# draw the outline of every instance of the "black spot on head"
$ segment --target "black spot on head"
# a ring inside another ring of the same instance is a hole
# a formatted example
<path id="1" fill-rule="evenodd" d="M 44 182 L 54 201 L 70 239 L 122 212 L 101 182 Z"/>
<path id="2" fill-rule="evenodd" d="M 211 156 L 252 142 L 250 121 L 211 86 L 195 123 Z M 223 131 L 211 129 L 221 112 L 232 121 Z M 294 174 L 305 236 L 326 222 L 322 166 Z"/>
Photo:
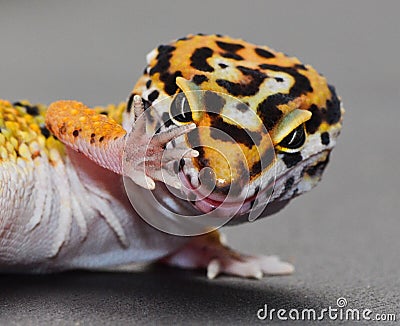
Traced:
<path id="1" fill-rule="evenodd" d="M 217 79 L 216 82 L 219 86 L 224 87 L 227 91 L 229 93 L 234 96 L 250 96 L 254 95 L 259 91 L 259 87 L 264 80 L 267 76 L 267 75 L 258 70 L 257 70 L 242 66 L 238 66 L 237 69 L 241 71 L 243 75 L 251 77 L 249 82 L 245 83 L 245 82 L 238 83 L 232 82 L 228 80 L 222 79 Z"/>
<path id="2" fill-rule="evenodd" d="M 230 52 L 235 52 L 243 48 L 244 48 L 244 46 L 240 44 L 230 43 L 220 41 L 216 41 L 217 45 L 223 50 Z"/>
<path id="3" fill-rule="evenodd" d="M 307 69 L 304 64 L 296 64 L 295 63 L 294 68 L 302 70 L 307 70 Z"/>
<path id="4" fill-rule="evenodd" d="M 49 130 L 44 126 L 40 126 L 40 129 L 42 134 L 46 139 L 50 137 L 50 135 L 51 135 Z"/>
<path id="5" fill-rule="evenodd" d="M 152 82 L 150 78 L 146 83 L 146 87 L 148 90 L 151 86 L 151 84 Z"/>
<path id="6" fill-rule="evenodd" d="M 206 91 L 204 95 L 204 100 L 206 108 L 206 111 L 212 113 L 220 113 L 225 105 L 226 101 L 224 98 L 217 94 L 211 91 Z"/>
<path id="7" fill-rule="evenodd" d="M 157 58 L 156 56 L 157 61 L 156 65 L 150 70 L 150 75 L 153 75 L 158 72 L 158 73 L 162 73 L 168 70 L 170 66 L 170 60 L 172 56 L 172 52 L 175 50 L 175 46 L 165 45 L 160 45 L 158 48 L 158 53 Z"/>
<path id="8" fill-rule="evenodd" d="M 92 133 L 90 137 L 93 138 L 96 136 L 95 133 Z"/>
<path id="9" fill-rule="evenodd" d="M 218 65 L 223 69 L 224 69 L 229 66 L 223 63 L 219 63 Z"/>
<path id="10" fill-rule="evenodd" d="M 158 97 L 159 95 L 159 91 L 155 90 L 153 91 L 148 95 L 148 99 L 150 102 L 154 102 Z"/>
<path id="11" fill-rule="evenodd" d="M 189 39 L 186 37 L 180 37 L 182 38 L 178 38 L 177 41 L 184 41 Z"/>
<path id="12" fill-rule="evenodd" d="M 274 58 L 275 56 L 274 54 L 269 51 L 266 50 L 261 48 L 256 48 L 255 51 L 258 55 L 264 58 L 270 59 L 268 58 Z"/>
<path id="13" fill-rule="evenodd" d="M 278 82 L 284 82 L 284 79 L 280 77 L 275 77 L 275 80 Z"/>
<path id="14" fill-rule="evenodd" d="M 302 161 L 302 156 L 300 152 L 296 152 L 298 153 L 285 153 L 283 156 L 283 160 L 287 168 L 290 168 Z"/>
<path id="15" fill-rule="evenodd" d="M 102 115 L 106 115 L 107 117 L 108 113 L 107 111 L 101 111 L 100 114 Z"/>
<path id="16" fill-rule="evenodd" d="M 158 59 L 160 59 L 163 55 L 168 54 L 169 54 L 175 50 L 175 47 L 170 45 L 160 45 L 157 50 L 158 50 L 157 60 Z"/>
<path id="17" fill-rule="evenodd" d="M 102 136 L 99 138 L 99 142 L 102 142 L 104 140 L 104 136 Z"/>
<path id="18" fill-rule="evenodd" d="M 265 64 L 261 64 L 258 66 L 262 69 L 271 70 L 273 71 L 284 72 L 290 75 L 294 78 L 295 82 L 293 86 L 292 86 L 288 95 L 292 97 L 292 98 L 296 98 L 305 93 L 314 91 L 309 80 L 307 77 L 299 73 L 295 68 L 287 67 L 283 67 L 275 65 Z"/>
<path id="19" fill-rule="evenodd" d="M 323 132 L 321 135 L 321 143 L 324 145 L 329 145 L 330 141 L 330 137 L 328 132 Z"/>
<path id="20" fill-rule="evenodd" d="M 240 143 L 250 148 L 254 145 L 258 146 L 263 136 L 258 132 L 252 132 L 248 130 L 235 125 L 230 124 L 226 122 L 217 114 L 212 113 L 208 113 L 211 119 L 211 125 L 210 134 L 212 138 L 227 142 Z"/>
<path id="21" fill-rule="evenodd" d="M 171 95 L 175 94 L 178 89 L 178 87 L 175 82 L 177 76 L 182 76 L 182 73 L 180 71 L 176 71 L 176 72 L 172 74 L 168 72 L 170 65 L 170 60 L 173 54 L 171 53 L 175 50 L 175 46 L 166 45 L 162 45 L 158 47 L 157 63 L 150 71 L 150 75 L 154 75 L 156 72 L 160 73 L 159 79 L 164 83 L 164 89 L 167 94 Z"/>
<path id="22" fill-rule="evenodd" d="M 243 91 L 244 85 L 243 85 L 239 83 L 235 83 L 228 80 L 222 79 L 217 79 L 216 82 L 218 85 L 225 88 L 230 95 L 236 96 L 240 95 Z M 253 95 L 256 93 L 252 94 Z"/>
<path id="23" fill-rule="evenodd" d="M 244 66 L 238 66 L 237 69 L 243 73 L 245 75 L 247 75 L 253 77 L 254 79 L 258 79 L 263 80 L 268 76 L 266 74 L 256 69 L 249 68 Z"/>
<path id="24" fill-rule="evenodd" d="M 176 79 L 177 77 L 181 77 L 182 75 L 181 71 L 176 71 L 175 73 L 171 74 L 167 72 L 160 75 L 160 80 L 164 82 L 164 89 L 165 91 L 168 95 L 172 95 L 176 93 L 179 88 L 178 87 L 176 83 Z"/>
<path id="25" fill-rule="evenodd" d="M 327 112 L 326 119 L 327 123 L 331 125 L 336 123 L 339 122 L 341 115 L 340 106 L 340 102 L 336 94 L 335 88 L 333 86 L 329 85 L 329 89 L 331 93 L 331 99 L 327 101 L 326 108 L 327 106 Z"/>
<path id="26" fill-rule="evenodd" d="M 201 71 L 208 72 L 213 72 L 214 68 L 207 63 L 207 59 L 213 55 L 213 50 L 208 47 L 202 47 L 195 50 L 190 59 L 191 61 L 191 66 Z"/>
<path id="27" fill-rule="evenodd" d="M 204 75 L 195 75 L 192 79 L 193 82 L 197 85 L 201 85 L 203 82 L 208 81 L 208 78 Z"/>
<path id="28" fill-rule="evenodd" d="M 220 55 L 225 58 L 233 59 L 238 61 L 243 60 L 243 57 L 235 53 L 227 52 L 223 53 Z"/>
<path id="29" fill-rule="evenodd" d="M 317 131 L 323 120 L 322 111 L 314 104 L 310 106 L 309 110 L 312 114 L 311 118 L 305 123 L 306 129 L 309 134 L 313 134 Z"/>
<path id="30" fill-rule="evenodd" d="M 80 136 L 79 135 L 79 131 L 78 130 L 74 130 L 73 132 L 73 136 L 76 137 Z"/>
<path id="31" fill-rule="evenodd" d="M 292 76 L 295 78 L 295 83 L 290 90 L 289 96 L 290 95 L 294 97 L 297 97 L 308 92 L 313 92 L 313 89 L 308 78 L 302 74 L 293 72 Z"/>
<path id="32" fill-rule="evenodd" d="M 257 112 L 267 130 L 271 131 L 276 124 L 281 118 L 283 114 L 281 110 L 276 106 L 288 103 L 292 99 L 284 94 L 278 93 L 270 96 L 260 103 L 257 108 Z"/>

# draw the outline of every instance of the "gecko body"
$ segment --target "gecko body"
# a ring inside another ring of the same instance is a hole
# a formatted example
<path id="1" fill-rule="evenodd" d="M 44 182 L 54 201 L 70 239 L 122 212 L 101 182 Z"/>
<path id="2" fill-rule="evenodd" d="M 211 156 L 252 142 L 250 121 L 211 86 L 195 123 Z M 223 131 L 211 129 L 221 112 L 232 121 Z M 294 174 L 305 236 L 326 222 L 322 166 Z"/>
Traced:
<path id="1" fill-rule="evenodd" d="M 0 100 L 0 270 L 16 272 L 47 272 L 81 268 L 86 269 L 110 268 L 140 262 L 158 261 L 187 268 L 206 267 L 211 278 L 221 273 L 258 278 L 265 274 L 287 274 L 293 272 L 293 266 L 274 257 L 240 254 L 227 247 L 216 231 L 197 237 L 180 237 L 160 231 L 143 221 L 129 201 L 147 201 L 139 196 L 129 199 L 124 188 L 123 176 L 130 178 L 134 183 L 164 196 L 178 212 L 191 212 L 219 216 L 232 215 L 231 224 L 247 221 L 250 212 L 264 202 L 260 215 L 269 215 L 280 209 L 293 198 L 313 188 L 320 179 L 341 128 L 343 109 L 333 87 L 310 66 L 304 65 L 297 59 L 265 47 L 218 35 L 190 35 L 166 45 L 159 46 L 148 55 L 145 72 L 134 88 L 127 104 L 90 109 L 76 101 L 58 101 L 47 108 L 25 102 L 13 103 Z M 187 200 L 174 197 L 162 184 L 179 189 Z"/>

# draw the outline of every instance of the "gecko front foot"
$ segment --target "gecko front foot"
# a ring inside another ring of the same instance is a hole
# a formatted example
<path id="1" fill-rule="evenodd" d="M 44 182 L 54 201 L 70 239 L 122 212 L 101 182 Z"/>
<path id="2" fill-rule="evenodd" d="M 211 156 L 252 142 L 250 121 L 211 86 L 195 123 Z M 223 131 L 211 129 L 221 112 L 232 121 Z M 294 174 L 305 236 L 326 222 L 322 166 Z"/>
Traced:
<path id="1" fill-rule="evenodd" d="M 183 158 L 190 158 L 198 156 L 198 151 L 185 147 L 166 148 L 170 141 L 193 130 L 197 126 L 193 124 L 172 128 L 166 131 L 154 134 L 147 133 L 143 102 L 140 96 L 136 95 L 134 99 L 134 107 L 135 121 L 131 131 L 128 135 L 125 129 L 114 120 L 105 115 L 99 114 L 89 108 L 82 103 L 75 101 L 58 101 L 51 104 L 47 110 L 46 119 L 46 126 L 57 138 L 70 147 L 86 156 L 97 164 L 116 173 L 128 176 L 137 184 L 145 188 L 151 189 L 155 188 L 154 180 L 161 181 L 176 188 L 180 188 L 181 183 L 173 167 L 173 163 Z"/>
<path id="2" fill-rule="evenodd" d="M 183 158 L 190 158 L 198 156 L 199 153 L 195 150 L 177 147 L 173 148 L 166 148 L 167 143 L 178 137 L 187 133 L 196 128 L 196 124 L 191 124 L 170 129 L 153 135 L 149 135 L 146 130 L 146 120 L 143 103 L 141 97 L 137 95 L 134 98 L 133 103 L 135 118 L 135 123 L 125 145 L 124 169 L 124 173 L 128 176 L 137 184 L 145 188 L 151 189 L 155 188 L 154 180 L 161 181 L 166 184 L 179 189 L 182 184 L 173 168 L 173 162 L 178 161 Z"/>
<path id="3" fill-rule="evenodd" d="M 173 266 L 185 268 L 207 268 L 207 275 L 211 280 L 220 274 L 224 274 L 248 278 L 253 278 L 260 279 L 265 275 L 288 275 L 293 273 L 294 269 L 293 265 L 282 261 L 276 256 L 250 255 L 241 254 L 224 245 L 222 235 L 215 231 L 206 235 L 196 237 L 177 252 L 163 259 L 161 262 Z"/>

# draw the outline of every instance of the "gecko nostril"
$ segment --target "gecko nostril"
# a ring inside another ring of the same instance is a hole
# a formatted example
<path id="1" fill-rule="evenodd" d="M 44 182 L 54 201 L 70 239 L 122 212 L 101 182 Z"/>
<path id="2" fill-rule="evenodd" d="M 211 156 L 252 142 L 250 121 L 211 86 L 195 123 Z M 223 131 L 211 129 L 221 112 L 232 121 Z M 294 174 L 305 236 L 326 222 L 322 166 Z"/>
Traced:
<path id="1" fill-rule="evenodd" d="M 215 189 L 216 183 L 216 179 L 215 172 L 209 167 L 205 167 L 203 168 L 202 168 L 199 174 L 199 179 L 201 186 L 205 188 L 210 191 L 212 191 Z"/>

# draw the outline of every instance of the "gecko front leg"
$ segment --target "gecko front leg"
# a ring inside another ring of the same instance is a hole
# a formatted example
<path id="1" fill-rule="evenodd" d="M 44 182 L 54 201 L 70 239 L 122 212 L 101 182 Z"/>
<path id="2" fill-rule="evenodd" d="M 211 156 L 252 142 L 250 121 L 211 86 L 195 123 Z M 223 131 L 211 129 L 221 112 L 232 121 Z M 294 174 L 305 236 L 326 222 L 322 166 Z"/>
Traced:
<path id="1" fill-rule="evenodd" d="M 191 124 L 170 129 L 154 135 L 147 133 L 144 109 L 141 97 L 136 94 L 134 101 L 135 122 L 129 134 L 116 121 L 104 115 L 97 113 L 78 101 L 60 101 L 52 103 L 48 109 L 46 117 L 46 126 L 56 137 L 66 145 L 86 156 L 97 164 L 118 174 L 128 176 L 137 184 L 148 189 L 155 189 L 155 180 L 164 182 L 176 188 L 181 187 L 178 177 L 174 174 L 171 162 L 178 161 L 182 158 L 189 158 L 198 156 L 198 151 L 178 148 L 166 149 L 166 144 L 172 140 L 194 129 L 195 125 Z"/>

